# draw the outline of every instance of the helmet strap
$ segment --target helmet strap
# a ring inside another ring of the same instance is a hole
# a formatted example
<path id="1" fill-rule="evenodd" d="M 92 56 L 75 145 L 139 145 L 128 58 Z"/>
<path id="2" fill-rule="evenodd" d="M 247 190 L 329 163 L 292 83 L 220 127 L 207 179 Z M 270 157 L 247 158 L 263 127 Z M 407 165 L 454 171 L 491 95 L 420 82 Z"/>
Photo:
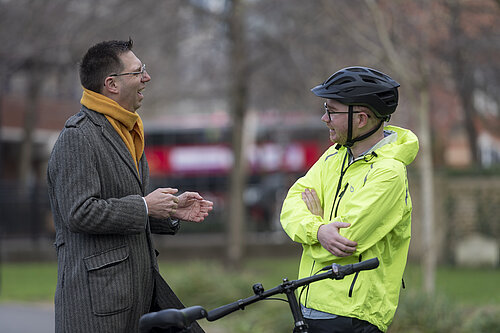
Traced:
<path id="1" fill-rule="evenodd" d="M 348 105 L 348 130 L 346 143 L 343 145 L 347 147 L 352 147 L 355 141 L 353 140 L 352 139 L 352 133 L 353 111 L 353 107 L 352 105 Z"/>
<path id="2" fill-rule="evenodd" d="M 348 109 L 348 131 L 347 140 L 344 146 L 349 148 L 353 146 L 355 142 L 357 142 L 365 139 L 377 132 L 384 122 L 383 118 L 373 129 L 366 133 L 353 139 L 352 136 L 352 130 L 353 124 L 352 126 L 353 114 L 353 106 L 349 104 Z"/>

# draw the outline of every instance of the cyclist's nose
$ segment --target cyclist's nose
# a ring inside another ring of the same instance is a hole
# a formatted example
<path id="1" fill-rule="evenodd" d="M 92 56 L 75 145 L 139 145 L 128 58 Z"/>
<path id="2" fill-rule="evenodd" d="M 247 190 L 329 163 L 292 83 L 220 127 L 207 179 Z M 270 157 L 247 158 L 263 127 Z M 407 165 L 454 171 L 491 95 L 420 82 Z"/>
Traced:
<path id="1" fill-rule="evenodd" d="M 145 69 L 144 72 L 142 76 L 142 80 L 143 82 L 147 82 L 151 80 L 151 76 L 149 74 Z"/>
<path id="2" fill-rule="evenodd" d="M 329 123 L 331 121 L 329 116 L 326 111 L 321 118 L 322 121 L 326 123 Z"/>

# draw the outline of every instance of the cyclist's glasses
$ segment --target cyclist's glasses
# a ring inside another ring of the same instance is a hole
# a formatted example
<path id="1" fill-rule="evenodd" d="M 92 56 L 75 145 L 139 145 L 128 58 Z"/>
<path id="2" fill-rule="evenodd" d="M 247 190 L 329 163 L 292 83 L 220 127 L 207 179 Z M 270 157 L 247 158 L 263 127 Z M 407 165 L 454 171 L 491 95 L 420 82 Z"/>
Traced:
<path id="1" fill-rule="evenodd" d="M 339 114 L 348 113 L 348 111 L 331 111 L 329 110 L 326 102 L 324 104 L 324 108 L 323 112 L 328 114 L 329 121 L 331 121 L 331 114 Z M 353 113 L 359 113 L 362 111 L 353 111 Z"/>
<path id="2" fill-rule="evenodd" d="M 141 75 L 142 78 L 144 78 L 144 75 L 146 71 L 146 64 L 143 64 L 140 71 L 134 72 L 121 73 L 117 74 L 111 74 L 108 76 L 117 76 L 134 75 Z"/>

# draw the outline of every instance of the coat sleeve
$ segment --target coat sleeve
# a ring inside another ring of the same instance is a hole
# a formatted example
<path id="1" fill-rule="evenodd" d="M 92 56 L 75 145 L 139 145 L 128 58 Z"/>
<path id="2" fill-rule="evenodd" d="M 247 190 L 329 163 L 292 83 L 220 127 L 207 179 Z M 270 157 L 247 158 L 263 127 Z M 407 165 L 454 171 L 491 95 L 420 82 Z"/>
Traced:
<path id="1" fill-rule="evenodd" d="M 59 212 L 70 231 L 78 233 L 99 234 L 132 234 L 139 233 L 145 230 L 147 219 L 146 207 L 140 194 L 132 194 L 117 198 L 103 198 L 101 188 L 109 185 L 105 183 L 106 176 L 98 173 L 98 158 L 95 154 L 95 149 L 81 129 L 77 127 L 70 127 L 64 129 L 60 136 L 52 153 L 48 172 L 49 182 L 56 200 Z M 109 172 L 120 172 L 120 170 L 113 170 Z"/>
<path id="2" fill-rule="evenodd" d="M 170 218 L 166 219 L 160 219 L 154 218 L 149 216 L 150 229 L 152 233 L 156 234 L 173 235 L 179 231 L 180 227 L 180 222 L 174 224 Z M 143 171 L 143 178 L 142 180 L 147 193 L 152 193 L 150 192 L 154 190 L 150 187 L 149 170 L 149 166 L 145 155 L 144 153 L 141 159 Z M 144 204 L 147 205 L 145 199 L 144 200 Z"/>
<path id="3" fill-rule="evenodd" d="M 309 245 L 318 243 L 317 234 L 319 227 L 325 223 L 324 218 L 311 213 L 302 199 L 302 193 L 306 188 L 315 189 L 323 207 L 323 192 L 321 189 L 321 165 L 324 159 L 324 156 L 317 161 L 303 177 L 299 178 L 289 190 L 283 204 L 280 219 L 282 225 L 285 231 L 292 240 L 296 242 Z"/>
<path id="4" fill-rule="evenodd" d="M 392 231 L 404 220 L 403 215 L 408 209 L 407 205 L 411 205 L 408 196 L 405 169 L 403 165 L 381 163 L 380 167 L 375 167 L 368 178 L 366 183 L 349 201 L 344 203 L 343 213 L 332 220 L 350 223 L 350 227 L 340 229 L 340 234 L 345 237 L 358 243 L 357 249 L 352 255 L 357 256 L 373 246 Z M 321 261 L 333 260 L 338 258 L 327 251 L 319 243 L 304 250 L 308 256 Z"/>
<path id="5" fill-rule="evenodd" d="M 180 221 L 179 221 L 175 224 L 173 223 L 171 219 L 158 219 L 150 217 L 149 217 L 151 232 L 157 234 L 173 235 L 177 233 L 180 228 Z"/>

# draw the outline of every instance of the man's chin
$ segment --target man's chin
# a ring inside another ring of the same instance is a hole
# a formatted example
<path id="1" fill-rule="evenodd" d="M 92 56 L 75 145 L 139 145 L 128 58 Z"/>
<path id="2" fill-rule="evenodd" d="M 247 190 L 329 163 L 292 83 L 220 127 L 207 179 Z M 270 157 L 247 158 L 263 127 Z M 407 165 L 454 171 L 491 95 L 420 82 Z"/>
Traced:
<path id="1" fill-rule="evenodd" d="M 330 142 L 331 140 L 332 144 L 337 145 L 335 144 L 344 145 L 345 143 L 346 142 L 342 142 L 342 141 L 335 138 L 330 138 Z"/>

